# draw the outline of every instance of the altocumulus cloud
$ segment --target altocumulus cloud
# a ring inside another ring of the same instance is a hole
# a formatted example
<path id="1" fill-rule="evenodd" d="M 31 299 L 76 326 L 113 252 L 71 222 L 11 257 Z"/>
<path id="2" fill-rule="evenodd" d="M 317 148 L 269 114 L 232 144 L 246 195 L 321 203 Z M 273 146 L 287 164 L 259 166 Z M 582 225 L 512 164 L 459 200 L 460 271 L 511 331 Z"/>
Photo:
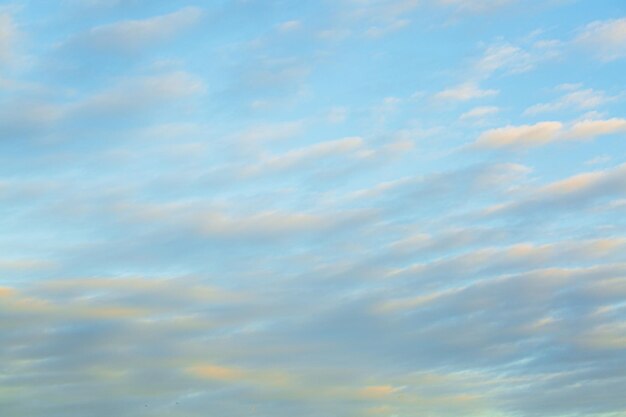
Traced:
<path id="1" fill-rule="evenodd" d="M 624 116 L 624 8 L 611 1 L 586 2 L 494 0 L 343 0 L 334 2 L 262 1 L 71 0 L 59 2 L 3 2 L 0 13 L 0 415 L 14 417 L 266 417 L 415 417 L 619 417 L 625 415 L 626 357 L 626 120 Z"/>

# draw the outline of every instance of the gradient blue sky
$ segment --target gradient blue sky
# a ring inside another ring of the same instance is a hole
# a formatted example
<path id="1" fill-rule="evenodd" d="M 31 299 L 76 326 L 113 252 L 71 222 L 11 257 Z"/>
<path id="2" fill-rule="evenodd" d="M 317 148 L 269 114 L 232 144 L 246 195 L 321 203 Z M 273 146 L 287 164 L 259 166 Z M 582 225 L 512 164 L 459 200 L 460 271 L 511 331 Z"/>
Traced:
<path id="1" fill-rule="evenodd" d="M 626 416 L 626 3 L 622 0 L 214 0 L 18 0 L 0 3 L 0 417 L 477 417 Z"/>

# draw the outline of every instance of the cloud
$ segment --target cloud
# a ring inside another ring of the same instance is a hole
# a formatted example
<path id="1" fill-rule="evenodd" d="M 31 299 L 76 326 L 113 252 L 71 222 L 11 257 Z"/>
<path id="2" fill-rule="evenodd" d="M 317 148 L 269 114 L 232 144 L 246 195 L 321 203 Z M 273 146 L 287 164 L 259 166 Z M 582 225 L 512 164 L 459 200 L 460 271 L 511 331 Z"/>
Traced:
<path id="1" fill-rule="evenodd" d="M 358 151 L 364 148 L 364 140 L 360 137 L 349 137 L 330 141 L 317 143 L 300 149 L 293 150 L 277 155 L 263 157 L 261 162 L 255 166 L 249 167 L 248 173 L 253 174 L 267 170 L 272 171 L 289 169 L 295 167 L 301 167 L 305 164 L 315 160 L 337 156 L 358 156 Z"/>
<path id="2" fill-rule="evenodd" d="M 182 71 L 135 77 L 123 77 L 110 83 L 107 88 L 87 93 L 81 96 L 65 95 L 53 100 L 46 96 L 37 95 L 33 98 L 10 97 L 0 110 L 0 132 L 7 142 L 12 140 L 53 138 L 58 141 L 58 136 L 74 128 L 88 126 L 92 129 L 97 129 L 99 125 L 93 122 L 104 121 L 111 123 L 120 123 L 135 122 L 140 119 L 153 115 L 162 109 L 172 108 L 174 104 L 183 99 L 201 95 L 205 90 L 204 82 L 192 74 Z"/>
<path id="3" fill-rule="evenodd" d="M 602 60 L 607 62 L 612 61 L 626 57 L 626 18 L 621 18 L 609 20 L 592 22 L 580 30 L 580 31 L 574 42 L 588 49 L 594 54 Z"/>
<path id="4" fill-rule="evenodd" d="M 450 101 L 466 101 L 494 96 L 499 94 L 499 91 L 492 89 L 482 90 L 476 83 L 468 82 L 446 89 L 435 94 L 435 99 Z"/>
<path id="5" fill-rule="evenodd" d="M 71 48 L 80 47 L 89 49 L 99 52 L 108 52 L 129 54 L 139 52 L 145 48 L 158 45 L 172 38 L 184 30 L 188 29 L 197 23 L 203 14 L 201 9 L 194 7 L 187 7 L 171 13 L 141 20 L 126 20 L 95 27 L 86 32 L 73 36 L 62 47 Z"/>
<path id="6" fill-rule="evenodd" d="M 43 134 L 50 133 L 51 129 L 64 117 L 66 110 L 64 106 L 36 100 L 15 99 L 8 102 L 10 103 L 4 105 L 0 114 L 0 132 L 6 142 L 15 138 L 32 137 L 36 137 Z"/>
<path id="7" fill-rule="evenodd" d="M 296 120 L 296 121 L 269 123 L 254 125 L 234 135 L 235 139 L 245 144 L 257 144 L 269 141 L 284 140 L 292 138 L 303 132 L 306 123 L 302 120 Z"/>
<path id="8" fill-rule="evenodd" d="M 298 30 L 302 27 L 302 23 L 298 20 L 291 20 L 280 23 L 276 27 L 279 32 L 286 33 L 292 32 Z"/>
<path id="9" fill-rule="evenodd" d="M 9 13 L 0 9 L 0 68 L 4 67 L 13 62 L 14 54 L 14 46 L 17 39 L 18 33 L 16 24 L 14 23 L 12 15 Z"/>
<path id="10" fill-rule="evenodd" d="M 483 193 L 497 193 L 502 191 L 502 185 L 515 179 L 522 178 L 532 170 L 522 164 L 506 163 L 501 164 L 481 164 L 462 168 L 448 172 L 437 172 L 426 175 L 422 175 L 400 178 L 392 181 L 382 182 L 370 187 L 353 191 L 347 198 L 358 200 L 364 199 L 371 202 L 379 200 L 388 207 L 397 210 L 406 206 L 411 210 L 432 210 L 440 213 L 446 205 L 458 201 L 466 201 L 468 195 L 476 196 Z M 430 202 L 428 206 L 416 207 L 410 203 L 416 200 L 426 199 Z M 438 206 L 444 204 L 443 208 Z"/>
<path id="11" fill-rule="evenodd" d="M 32 259 L 4 259 L 0 258 L 0 271 L 9 271 L 13 273 L 16 271 L 25 270 L 43 270 L 48 269 L 55 266 L 54 262 L 49 261 Z"/>
<path id="12" fill-rule="evenodd" d="M 482 57 L 475 63 L 475 69 L 479 77 L 483 78 L 487 78 L 495 72 L 499 70 L 504 70 L 511 73 L 518 73 L 527 71 L 533 68 L 535 59 L 530 53 L 516 46 L 506 43 L 500 43 L 488 46 L 484 52 Z"/>
<path id="13" fill-rule="evenodd" d="M 345 107 L 341 107 L 337 106 L 330 109 L 327 115 L 327 120 L 331 123 L 343 123 L 348 118 L 349 114 L 349 109 Z"/>
<path id="14" fill-rule="evenodd" d="M 520 45 L 516 45 L 509 42 L 499 41 L 486 46 L 481 56 L 472 63 L 469 75 L 475 79 L 487 79 L 499 72 L 506 75 L 520 74 L 535 69 L 538 64 L 547 60 L 553 59 L 559 55 L 563 44 L 559 41 L 553 40 L 539 40 L 532 42 L 527 42 Z"/>
<path id="15" fill-rule="evenodd" d="M 349 11 L 348 14 L 352 17 L 358 19 L 363 19 L 377 21 L 384 20 L 393 22 L 399 19 L 416 9 L 420 4 L 420 0 L 344 0 Z"/>
<path id="16" fill-rule="evenodd" d="M 577 174 L 568 178 L 551 183 L 533 190 L 527 195 L 521 197 L 516 201 L 491 207 L 486 211 L 487 215 L 513 214 L 518 215 L 531 215 L 539 213 L 544 215 L 550 211 L 564 211 L 579 210 L 595 202 L 623 196 L 626 191 L 626 165 L 621 165 L 602 171 L 595 171 Z"/>
<path id="17" fill-rule="evenodd" d="M 382 386 L 370 386 L 366 387 L 361 390 L 361 395 L 366 398 L 378 398 L 385 397 L 393 393 L 399 389 L 389 385 L 384 385 Z"/>
<path id="18" fill-rule="evenodd" d="M 495 106 L 482 106 L 480 107 L 476 107 L 462 114 L 460 117 L 461 120 L 475 119 L 479 119 L 496 114 L 501 110 Z"/>
<path id="19" fill-rule="evenodd" d="M 182 71 L 177 71 L 151 76 L 122 79 L 110 88 L 92 95 L 70 106 L 68 110 L 74 117 L 94 117 L 99 118 L 114 115 L 120 116 L 141 113 L 145 110 L 160 105 L 166 104 L 172 101 L 204 92 L 205 87 L 203 81 L 192 74 Z"/>
<path id="20" fill-rule="evenodd" d="M 507 247 L 488 247 L 468 252 L 455 256 L 446 257 L 393 270 L 389 276 L 394 279 L 407 278 L 414 276 L 422 276 L 421 284 L 426 286 L 429 282 L 442 278 L 447 274 L 447 285 L 451 285 L 457 281 L 470 282 L 476 279 L 485 279 L 491 276 L 515 272 L 521 269 L 537 269 L 548 266 L 590 263 L 609 258 L 613 255 L 620 254 L 626 246 L 626 239 L 617 237 L 577 242 L 560 242 L 548 244 L 537 245 L 526 243 L 521 243 Z M 460 288 L 456 287 L 452 289 L 411 299 L 409 305 L 420 305 L 429 303 L 444 295 L 457 292 Z"/>
<path id="21" fill-rule="evenodd" d="M 225 244 L 231 240 L 236 242 L 248 240 L 249 243 L 264 241 L 268 242 L 283 239 L 317 235 L 333 230 L 337 232 L 346 227 L 356 226 L 372 217 L 372 210 L 345 210 L 319 213 L 313 212 L 299 212 L 274 209 L 245 213 L 231 213 L 201 204 L 166 203 L 160 204 L 136 203 L 119 203 L 111 209 L 125 224 L 148 224 L 159 225 L 165 232 L 174 233 L 179 232 L 190 233 L 209 239 L 223 240 Z"/>
<path id="22" fill-rule="evenodd" d="M 507 126 L 486 131 L 481 134 L 473 146 L 479 148 L 496 149 L 500 148 L 519 149 L 530 148 L 545 145 L 551 142 L 573 140 L 589 140 L 601 136 L 619 133 L 626 131 L 626 120 L 617 118 L 602 120 L 584 120 L 571 123 L 567 126 L 560 122 L 554 121 L 540 122 L 530 125 Z"/>
<path id="23" fill-rule="evenodd" d="M 626 369 L 624 330 L 626 286 L 626 169 L 621 160 L 626 121 L 621 115 L 615 66 L 590 64 L 571 71 L 572 60 L 556 60 L 545 72 L 509 78 L 535 68 L 563 45 L 504 26 L 515 19 L 522 27 L 537 21 L 564 28 L 596 6 L 577 1 L 557 10 L 538 1 L 524 11 L 520 2 L 441 0 L 346 0 L 289 5 L 284 1 L 186 2 L 208 5 L 198 16 L 167 0 L 66 0 L 42 11 L 37 2 L 21 2 L 16 19 L 36 56 L 31 65 L 9 67 L 16 84 L 0 93 L 0 374 L 0 414 L 19 417 L 93 417 L 320 416 L 608 417 L 622 411 Z M 533 112 L 603 110 L 566 119 L 514 120 L 529 105 L 528 96 L 549 92 Z M 552 143 L 565 145 L 517 154 L 463 151 L 464 140 L 482 149 L 520 149 Z M 506 11 L 454 28 L 446 24 L 453 19 L 502 9 Z M 464 30 L 494 20 L 512 42 L 492 38 L 491 30 Z M 601 85 L 557 84 L 590 70 Z M 347 36 L 340 42 L 321 41 L 316 34 L 330 27 Z M 437 84 L 457 61 L 465 64 L 452 83 Z M 376 41 L 367 39 L 407 25 L 412 27 Z M 576 142 L 612 134 L 622 136 L 581 144 Z M 204 13 L 217 17 L 202 25 Z"/>
<path id="24" fill-rule="evenodd" d="M 492 12 L 502 7 L 516 2 L 516 0 L 437 0 L 441 5 L 448 6 L 454 6 L 458 10 L 464 12 L 470 12 L 474 13 L 481 12 Z"/>
<path id="25" fill-rule="evenodd" d="M 196 225 L 199 229 L 200 233 L 206 236 L 243 237 L 276 237 L 295 234 L 315 232 L 317 233 L 323 230 L 333 229 L 341 223 L 347 220 L 341 216 L 322 216 L 313 214 L 299 213 L 273 212 L 269 211 L 254 214 L 250 216 L 236 218 L 217 214 L 202 215 L 197 218 Z"/>
<path id="26" fill-rule="evenodd" d="M 508 126 L 489 130 L 481 134 L 474 145 L 479 148 L 521 148 L 538 146 L 546 144 L 556 140 L 563 127 L 562 123 L 558 122 L 540 122 L 533 125 Z"/>
<path id="27" fill-rule="evenodd" d="M 591 89 L 583 89 L 578 86 L 572 86 L 569 92 L 553 102 L 536 104 L 528 108 L 524 111 L 524 115 L 534 115 L 544 113 L 570 109 L 579 110 L 589 110 L 594 109 L 612 100 L 612 97 L 607 96 L 603 91 L 598 91 Z"/>
<path id="28" fill-rule="evenodd" d="M 4 287 L 0 287 L 0 297 L 10 297 L 14 295 L 16 291 L 11 288 Z"/>
<path id="29" fill-rule="evenodd" d="M 626 132 L 626 119 L 616 118 L 604 120 L 585 120 L 573 123 L 566 135 L 567 138 L 578 139 L 584 140 L 604 135 L 609 135 L 619 133 Z"/>

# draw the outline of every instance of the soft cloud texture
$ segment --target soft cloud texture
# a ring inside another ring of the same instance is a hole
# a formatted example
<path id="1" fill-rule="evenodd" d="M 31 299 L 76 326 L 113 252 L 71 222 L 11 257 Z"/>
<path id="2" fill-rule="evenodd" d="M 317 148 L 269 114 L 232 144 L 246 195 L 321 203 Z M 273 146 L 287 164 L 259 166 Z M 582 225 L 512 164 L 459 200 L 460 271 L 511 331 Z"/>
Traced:
<path id="1" fill-rule="evenodd" d="M 0 66 L 5 66 L 11 62 L 13 58 L 13 49 L 16 41 L 17 33 L 17 29 L 13 19 L 12 15 L 7 12 L 3 12 L 0 8 Z"/>
<path id="2" fill-rule="evenodd" d="M 467 101 L 475 99 L 479 99 L 494 96 L 500 93 L 496 90 L 492 89 L 482 89 L 474 83 L 466 83 L 451 87 L 439 92 L 434 97 L 441 100 L 460 101 Z"/>
<path id="3" fill-rule="evenodd" d="M 201 9 L 194 7 L 188 7 L 163 15 L 144 19 L 128 20 L 97 26 L 84 33 L 77 35 L 69 40 L 66 47 L 84 47 L 99 52 L 136 53 L 147 47 L 156 46 L 196 24 L 202 15 Z"/>
<path id="4" fill-rule="evenodd" d="M 273 1 L 70 0 L 58 2 L 17 2 L 0 7 L 0 411 L 1 417 L 327 417 L 489 417 L 616 417 L 624 415 L 626 292 L 626 151 L 619 8 L 615 2 L 410 0 Z"/>
<path id="5" fill-rule="evenodd" d="M 580 32 L 575 41 L 577 43 L 587 48 L 601 59 L 605 61 L 612 61 L 626 57 L 626 47 L 624 46 L 626 42 L 626 17 L 619 19 L 612 19 L 601 21 L 595 21 L 585 26 Z"/>
<path id="6" fill-rule="evenodd" d="M 477 148 L 506 148 L 519 149 L 535 147 L 558 141 L 575 140 L 589 140 L 601 136 L 626 132 L 626 120 L 618 118 L 603 120 L 585 120 L 574 122 L 566 126 L 559 122 L 554 121 L 542 122 L 531 125 L 507 126 L 486 131 L 481 134 L 475 143 Z"/>

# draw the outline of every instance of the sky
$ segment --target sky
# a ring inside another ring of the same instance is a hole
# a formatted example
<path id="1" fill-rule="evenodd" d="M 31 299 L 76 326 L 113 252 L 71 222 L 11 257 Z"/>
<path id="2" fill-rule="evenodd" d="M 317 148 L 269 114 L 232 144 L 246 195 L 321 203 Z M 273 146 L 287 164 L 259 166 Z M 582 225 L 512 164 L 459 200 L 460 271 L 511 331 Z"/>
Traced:
<path id="1" fill-rule="evenodd" d="M 626 411 L 626 1 L 617 0 L 0 0 L 0 416 L 14 417 L 625 417 Z"/>

